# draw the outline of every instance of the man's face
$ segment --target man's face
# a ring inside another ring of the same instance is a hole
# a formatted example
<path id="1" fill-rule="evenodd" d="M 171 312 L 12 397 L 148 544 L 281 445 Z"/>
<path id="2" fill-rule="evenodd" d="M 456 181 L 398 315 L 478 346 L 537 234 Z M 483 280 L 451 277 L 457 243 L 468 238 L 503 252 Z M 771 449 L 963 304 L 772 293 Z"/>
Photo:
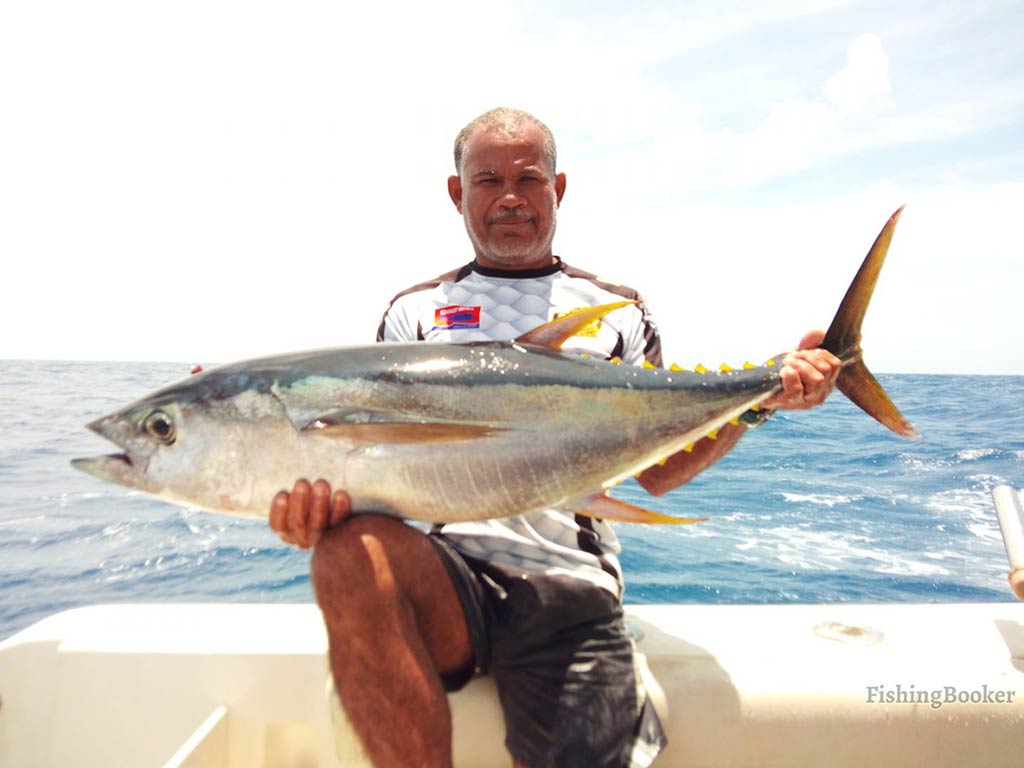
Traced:
<path id="1" fill-rule="evenodd" d="M 543 133 L 534 125 L 525 123 L 509 134 L 502 131 L 478 129 L 470 136 L 464 148 L 461 175 L 448 178 L 449 194 L 463 218 L 478 261 L 483 266 L 500 269 L 530 269 L 553 264 L 552 245 L 556 223 L 556 212 L 565 190 L 565 174 L 554 175 L 543 149 Z"/>

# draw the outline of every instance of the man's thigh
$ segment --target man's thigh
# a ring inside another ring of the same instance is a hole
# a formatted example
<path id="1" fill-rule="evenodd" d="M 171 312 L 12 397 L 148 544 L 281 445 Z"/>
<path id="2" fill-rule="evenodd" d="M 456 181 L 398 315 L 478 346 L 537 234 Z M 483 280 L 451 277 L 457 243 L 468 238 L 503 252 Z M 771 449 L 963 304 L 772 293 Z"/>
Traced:
<path id="1" fill-rule="evenodd" d="M 357 515 L 325 534 L 314 551 L 312 570 L 317 596 L 330 629 L 330 614 L 334 614 L 339 622 L 374 622 L 379 613 L 410 610 L 418 633 L 440 674 L 450 675 L 472 667 L 474 657 L 465 615 L 460 600 L 441 556 L 425 534 L 394 518 L 382 515 Z"/>

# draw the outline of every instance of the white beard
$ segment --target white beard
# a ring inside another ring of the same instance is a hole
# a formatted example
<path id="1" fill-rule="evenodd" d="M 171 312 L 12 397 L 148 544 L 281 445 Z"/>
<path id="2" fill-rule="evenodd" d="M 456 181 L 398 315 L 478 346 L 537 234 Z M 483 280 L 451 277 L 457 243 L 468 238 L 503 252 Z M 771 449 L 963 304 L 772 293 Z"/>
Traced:
<path id="1" fill-rule="evenodd" d="M 510 237 L 487 241 L 475 231 L 468 218 L 464 215 L 464 222 L 467 232 L 476 252 L 482 255 L 490 261 L 505 267 L 516 268 L 532 265 L 545 255 L 550 253 L 556 228 L 557 208 L 553 208 L 550 214 L 550 229 L 546 238 L 542 240 L 536 240 Z"/>

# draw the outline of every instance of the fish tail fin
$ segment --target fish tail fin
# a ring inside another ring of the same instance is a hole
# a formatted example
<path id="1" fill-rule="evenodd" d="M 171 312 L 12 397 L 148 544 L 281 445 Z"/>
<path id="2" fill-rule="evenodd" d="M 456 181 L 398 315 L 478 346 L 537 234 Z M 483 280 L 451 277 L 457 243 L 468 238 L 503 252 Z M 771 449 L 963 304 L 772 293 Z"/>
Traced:
<path id="1" fill-rule="evenodd" d="M 903 210 L 902 205 L 890 218 L 880 232 L 848 289 L 821 345 L 844 361 L 836 386 L 855 404 L 882 424 L 898 434 L 910 438 L 918 437 L 916 430 L 902 415 L 863 361 L 861 346 L 861 326 L 899 218 Z"/>
<path id="2" fill-rule="evenodd" d="M 903 437 L 914 439 L 920 437 L 913 425 L 906 420 L 892 401 L 885 390 L 859 357 L 844 367 L 837 382 L 837 388 L 859 407 L 882 424 Z"/>

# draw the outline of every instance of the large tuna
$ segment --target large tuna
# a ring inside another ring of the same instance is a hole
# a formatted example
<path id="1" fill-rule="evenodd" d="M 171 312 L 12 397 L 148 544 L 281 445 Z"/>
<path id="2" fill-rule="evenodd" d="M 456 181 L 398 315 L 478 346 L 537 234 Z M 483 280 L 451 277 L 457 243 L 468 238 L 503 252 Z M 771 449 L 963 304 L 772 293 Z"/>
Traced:
<path id="1" fill-rule="evenodd" d="M 422 521 L 455 521 L 501 517 L 557 506 L 599 517 L 651 522 L 684 522 L 611 501 L 603 491 L 743 415 L 780 389 L 778 358 L 753 369 L 702 374 L 616 365 L 557 351 L 564 340 L 620 304 L 585 309 L 547 324 L 514 341 L 455 344 L 388 344 L 281 355 L 226 365 L 185 379 L 91 423 L 89 427 L 121 447 L 124 453 L 73 460 L 74 466 L 101 477 L 189 507 L 266 517 L 274 494 L 300 477 L 321 477 L 350 494 L 354 511 L 384 512 Z M 883 228 L 850 287 L 822 344 L 845 363 L 837 386 L 868 413 L 904 437 L 915 435 L 860 359 L 860 326 L 899 215 L 898 210 Z"/>

